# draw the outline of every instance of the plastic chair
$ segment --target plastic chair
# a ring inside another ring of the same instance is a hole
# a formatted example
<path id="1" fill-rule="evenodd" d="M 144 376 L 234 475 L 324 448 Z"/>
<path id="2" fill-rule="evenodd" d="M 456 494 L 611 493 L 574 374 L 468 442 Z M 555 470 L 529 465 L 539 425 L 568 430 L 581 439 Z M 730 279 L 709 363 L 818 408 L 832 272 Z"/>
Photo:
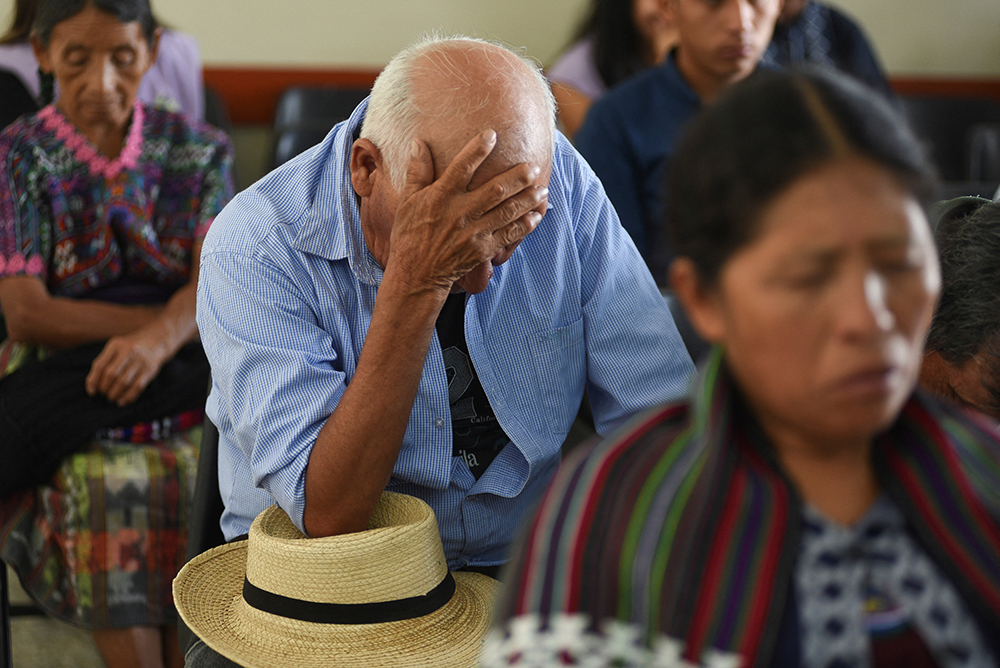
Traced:
<path id="1" fill-rule="evenodd" d="M 220 526 L 220 519 L 225 506 L 219 491 L 218 466 L 218 430 L 206 415 L 203 424 L 203 432 L 198 464 L 193 502 L 189 514 L 186 560 L 189 561 L 201 553 L 226 542 Z M 182 621 L 178 619 L 179 642 L 182 652 L 186 649 L 193 635 Z"/>
<path id="2" fill-rule="evenodd" d="M 226 104 L 219 94 L 213 89 L 208 86 L 204 86 L 203 90 L 204 102 L 204 114 L 206 122 L 222 130 L 231 136 L 233 128 L 228 108 Z"/>
<path id="3" fill-rule="evenodd" d="M 293 87 L 286 90 L 279 99 L 275 115 L 275 128 L 279 130 L 308 127 L 331 129 L 337 122 L 347 118 L 357 106 L 370 93 L 368 88 L 320 87 Z"/>
<path id="4" fill-rule="evenodd" d="M 286 90 L 278 101 L 274 124 L 275 140 L 272 167 L 276 167 L 321 141 L 334 125 L 350 116 L 359 103 L 367 97 L 369 88 L 319 87 L 293 87 Z"/>
<path id="5" fill-rule="evenodd" d="M 322 129 L 295 128 L 286 130 L 276 134 L 272 168 L 277 167 L 319 143 L 324 139 L 330 128 Z"/>
<path id="6" fill-rule="evenodd" d="M 0 69 L 0 130 L 12 123 L 23 114 L 31 113 L 37 110 L 38 106 L 17 75 L 5 69 Z"/>
<path id="7" fill-rule="evenodd" d="M 997 183 L 1000 182 L 1000 123 L 986 123 L 973 126 L 969 133 L 970 157 L 969 174 L 971 180 Z"/>
<path id="8" fill-rule="evenodd" d="M 990 98 L 926 96 L 912 96 L 902 95 L 900 99 L 906 116 L 917 135 L 929 144 L 931 155 L 944 181 L 977 181 L 969 172 L 969 134 L 972 127 L 984 123 L 1000 123 L 1000 103 Z"/>

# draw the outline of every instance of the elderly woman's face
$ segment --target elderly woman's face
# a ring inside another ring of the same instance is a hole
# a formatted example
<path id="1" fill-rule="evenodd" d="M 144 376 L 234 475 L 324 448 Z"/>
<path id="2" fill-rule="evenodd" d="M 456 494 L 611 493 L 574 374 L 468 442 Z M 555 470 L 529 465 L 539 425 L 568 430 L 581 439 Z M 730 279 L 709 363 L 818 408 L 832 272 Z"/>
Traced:
<path id="1" fill-rule="evenodd" d="M 931 234 L 921 207 L 887 171 L 864 159 L 850 156 L 830 163 L 796 181 L 764 210 L 758 237 L 735 254 L 724 267 L 712 299 L 709 337 L 725 343 L 729 366 L 763 423 L 777 424 L 814 440 L 836 442 L 846 438 L 868 438 L 893 420 L 913 388 L 920 368 L 924 340 L 938 295 L 940 276 Z"/>
<path id="2" fill-rule="evenodd" d="M 88 5 L 78 14 L 55 25 L 47 47 L 35 43 L 35 51 L 42 69 L 53 74 L 59 86 L 58 106 L 74 125 L 83 131 L 100 126 L 107 128 L 123 128 L 128 121 L 141 79 L 155 58 L 155 46 L 148 43 L 138 22 L 121 23 L 113 16 Z"/>

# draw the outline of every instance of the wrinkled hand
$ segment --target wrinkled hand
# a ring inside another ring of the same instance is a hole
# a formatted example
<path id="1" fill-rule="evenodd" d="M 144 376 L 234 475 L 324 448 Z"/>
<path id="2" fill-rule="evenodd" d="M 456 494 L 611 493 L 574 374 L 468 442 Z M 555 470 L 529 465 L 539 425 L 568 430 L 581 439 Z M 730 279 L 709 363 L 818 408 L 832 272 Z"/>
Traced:
<path id="1" fill-rule="evenodd" d="M 468 190 L 474 174 L 496 145 L 496 133 L 490 130 L 471 139 L 435 182 L 433 161 L 429 148 L 422 140 L 413 140 L 406 181 L 392 230 L 387 267 L 403 268 L 410 280 L 421 281 L 432 287 L 449 290 L 454 282 L 484 262 L 505 260 L 513 250 L 540 223 L 549 189 L 534 184 L 541 173 L 541 166 L 525 163 L 518 164 L 474 189 Z"/>
<path id="2" fill-rule="evenodd" d="M 134 402 L 148 385 L 153 380 L 170 357 L 162 337 L 148 331 L 140 330 L 127 335 L 112 337 L 92 364 L 91 369 L 85 381 L 85 389 L 90 396 L 102 394 L 121 407 Z"/>

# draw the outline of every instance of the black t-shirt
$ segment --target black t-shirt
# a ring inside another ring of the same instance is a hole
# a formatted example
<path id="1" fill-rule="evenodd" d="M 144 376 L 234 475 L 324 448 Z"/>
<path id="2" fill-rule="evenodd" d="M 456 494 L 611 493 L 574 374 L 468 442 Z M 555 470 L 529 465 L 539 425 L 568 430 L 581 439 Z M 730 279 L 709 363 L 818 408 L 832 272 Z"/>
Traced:
<path id="1" fill-rule="evenodd" d="M 469 355 L 464 333 L 465 293 L 457 293 L 449 296 L 436 322 L 436 329 L 440 340 L 449 387 L 449 400 L 452 418 L 453 440 L 453 456 L 462 456 L 477 480 L 510 440 L 500 425 L 479 380 Z"/>

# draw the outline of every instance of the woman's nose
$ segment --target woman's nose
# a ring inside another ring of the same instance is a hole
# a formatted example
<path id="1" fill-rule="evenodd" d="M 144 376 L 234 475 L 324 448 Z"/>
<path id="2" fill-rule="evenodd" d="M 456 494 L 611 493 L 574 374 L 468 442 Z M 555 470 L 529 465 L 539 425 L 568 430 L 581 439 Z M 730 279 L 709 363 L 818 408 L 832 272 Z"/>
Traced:
<path id="1" fill-rule="evenodd" d="M 93 90 L 105 94 L 112 92 L 115 88 L 116 75 L 114 66 L 110 59 L 95 59 L 88 73 L 88 78 L 90 86 Z"/>
<path id="2" fill-rule="evenodd" d="M 895 327 L 896 318 L 889 306 L 886 279 L 876 271 L 870 269 L 861 279 L 860 284 L 850 289 L 842 313 L 841 323 L 845 333 L 854 336 L 867 337 L 877 333 L 889 332 Z"/>

